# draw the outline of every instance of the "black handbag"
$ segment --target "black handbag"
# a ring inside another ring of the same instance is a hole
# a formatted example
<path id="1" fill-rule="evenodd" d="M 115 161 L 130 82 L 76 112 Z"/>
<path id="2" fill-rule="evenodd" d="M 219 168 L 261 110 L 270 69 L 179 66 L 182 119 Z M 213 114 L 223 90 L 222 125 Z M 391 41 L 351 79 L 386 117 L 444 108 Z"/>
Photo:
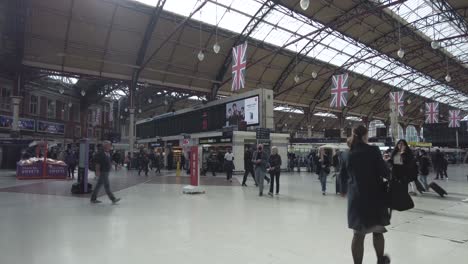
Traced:
<path id="1" fill-rule="evenodd" d="M 400 211 L 405 211 L 414 208 L 414 203 L 411 197 L 408 192 L 408 188 L 406 183 L 401 182 L 392 180 L 393 181 L 385 182 L 384 191 L 386 194 L 386 202 L 389 209 Z"/>

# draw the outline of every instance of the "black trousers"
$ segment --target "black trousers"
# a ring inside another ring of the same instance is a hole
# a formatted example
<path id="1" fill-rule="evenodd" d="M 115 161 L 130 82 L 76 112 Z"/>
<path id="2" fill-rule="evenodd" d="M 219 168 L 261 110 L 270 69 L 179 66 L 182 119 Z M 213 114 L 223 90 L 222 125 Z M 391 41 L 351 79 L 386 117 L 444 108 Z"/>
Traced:
<path id="1" fill-rule="evenodd" d="M 98 193 L 99 194 L 100 189 L 104 184 L 104 188 L 106 193 L 111 201 L 113 201 L 116 199 L 110 189 L 109 176 L 109 172 L 102 172 L 98 178 L 98 181 L 94 190 L 91 197 L 91 201 L 95 201 L 97 198 Z"/>
<path id="2" fill-rule="evenodd" d="M 245 171 L 242 184 L 245 184 L 247 180 L 248 175 L 251 174 L 253 178 L 256 185 L 257 185 L 256 179 L 255 177 L 255 173 L 253 167 L 253 166 L 251 167 L 247 167 L 246 166 Z"/>
<path id="3" fill-rule="evenodd" d="M 231 169 L 227 169 L 226 174 L 227 174 L 227 178 L 228 180 L 232 179 L 233 170 Z"/>
<path id="4" fill-rule="evenodd" d="M 75 166 L 70 166 L 72 165 L 68 166 L 68 176 L 72 178 L 74 178 L 74 174 Z"/>
<path id="5" fill-rule="evenodd" d="M 149 164 L 143 164 L 139 166 L 138 176 L 139 174 L 140 176 L 141 171 L 144 171 L 146 176 L 147 174 L 148 176 L 148 170 L 149 172 L 148 165 Z"/>
<path id="6" fill-rule="evenodd" d="M 271 181 L 270 182 L 270 188 L 269 192 L 272 193 L 273 193 L 275 182 L 276 180 L 276 194 L 280 193 L 279 192 L 279 188 L 280 186 L 279 181 L 280 175 L 280 171 L 273 171 L 275 172 L 270 172 Z"/>

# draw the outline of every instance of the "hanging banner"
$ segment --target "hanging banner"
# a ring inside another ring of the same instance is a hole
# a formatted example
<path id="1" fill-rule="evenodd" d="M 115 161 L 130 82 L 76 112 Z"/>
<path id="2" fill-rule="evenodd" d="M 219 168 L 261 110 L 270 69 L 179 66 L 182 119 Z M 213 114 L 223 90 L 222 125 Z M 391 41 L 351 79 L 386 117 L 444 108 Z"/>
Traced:
<path id="1" fill-rule="evenodd" d="M 231 91 L 236 91 L 241 89 L 245 87 L 246 62 L 247 52 L 247 42 L 244 42 L 244 43 L 237 46 L 233 48 L 232 55 L 232 84 Z"/>
<path id="2" fill-rule="evenodd" d="M 450 110 L 449 113 L 449 127 L 452 128 L 456 128 L 460 127 L 461 118 L 460 115 L 460 110 Z"/>
<path id="3" fill-rule="evenodd" d="M 332 76 L 332 84 L 331 93 L 332 99 L 330 105 L 331 107 L 340 108 L 347 106 L 347 95 L 349 86 L 348 85 L 348 75 L 346 72 L 345 74 L 337 75 Z"/>
<path id="4" fill-rule="evenodd" d="M 426 110 L 425 114 L 426 116 L 425 123 L 431 124 L 436 123 L 438 123 L 439 107 L 439 103 L 435 102 L 430 102 L 432 103 L 426 103 Z"/>
<path id="5" fill-rule="evenodd" d="M 397 113 L 398 111 L 399 116 L 403 116 L 403 111 L 404 103 L 403 98 L 404 92 L 402 91 L 398 92 L 391 92 L 390 95 L 391 103 L 395 105 L 396 107 Z"/>

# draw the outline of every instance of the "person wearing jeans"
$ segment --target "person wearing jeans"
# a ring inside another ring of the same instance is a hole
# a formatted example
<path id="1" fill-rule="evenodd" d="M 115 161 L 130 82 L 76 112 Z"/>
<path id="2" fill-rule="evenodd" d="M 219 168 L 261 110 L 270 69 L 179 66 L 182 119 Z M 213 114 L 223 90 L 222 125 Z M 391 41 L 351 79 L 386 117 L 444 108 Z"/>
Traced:
<path id="1" fill-rule="evenodd" d="M 110 189 L 109 177 L 109 173 L 111 169 L 112 165 L 112 159 L 110 154 L 110 150 L 112 146 L 111 141 L 104 141 L 102 150 L 97 153 L 94 159 L 96 164 L 95 167 L 95 172 L 98 177 L 98 181 L 94 190 L 91 197 L 91 203 L 101 203 L 101 201 L 97 200 L 97 196 L 99 193 L 100 189 L 103 185 L 106 193 L 113 204 L 115 204 L 120 201 L 120 198 L 116 198 Z"/>
<path id="2" fill-rule="evenodd" d="M 324 195 L 326 195 L 326 187 L 327 177 L 330 172 L 330 159 L 326 153 L 325 154 L 325 149 L 322 148 L 320 151 L 320 157 L 319 161 L 320 167 L 319 178 L 321 183 L 322 193 Z"/>
<path id="3" fill-rule="evenodd" d="M 273 197 L 273 193 L 275 182 L 276 180 L 276 195 L 280 194 L 279 193 L 279 182 L 281 167 L 282 162 L 281 157 L 278 153 L 278 148 L 276 147 L 272 147 L 272 154 L 269 159 L 269 164 L 270 166 L 269 171 L 271 180 L 270 185 L 270 189 L 268 194 Z"/>
<path id="4" fill-rule="evenodd" d="M 266 171 L 268 164 L 268 160 L 267 153 L 263 150 L 263 146 L 264 145 L 260 144 L 257 147 L 257 151 L 253 154 L 253 158 L 252 161 L 255 165 L 255 174 L 257 182 L 259 189 L 259 196 L 263 196 L 264 181 L 266 177 L 265 178 Z"/>

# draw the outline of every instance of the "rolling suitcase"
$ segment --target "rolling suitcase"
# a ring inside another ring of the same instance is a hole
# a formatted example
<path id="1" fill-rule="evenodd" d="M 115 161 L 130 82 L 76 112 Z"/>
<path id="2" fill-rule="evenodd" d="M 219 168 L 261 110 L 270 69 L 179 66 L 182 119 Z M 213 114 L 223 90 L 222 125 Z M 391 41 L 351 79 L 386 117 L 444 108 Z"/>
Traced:
<path id="1" fill-rule="evenodd" d="M 414 181 L 417 189 L 419 193 L 423 194 L 426 190 L 421 182 L 417 179 Z"/>
<path id="2" fill-rule="evenodd" d="M 447 195 L 447 192 L 441 187 L 436 183 L 435 182 L 431 182 L 429 185 L 429 187 L 433 189 L 434 191 L 442 197 L 444 197 L 444 195 Z"/>

